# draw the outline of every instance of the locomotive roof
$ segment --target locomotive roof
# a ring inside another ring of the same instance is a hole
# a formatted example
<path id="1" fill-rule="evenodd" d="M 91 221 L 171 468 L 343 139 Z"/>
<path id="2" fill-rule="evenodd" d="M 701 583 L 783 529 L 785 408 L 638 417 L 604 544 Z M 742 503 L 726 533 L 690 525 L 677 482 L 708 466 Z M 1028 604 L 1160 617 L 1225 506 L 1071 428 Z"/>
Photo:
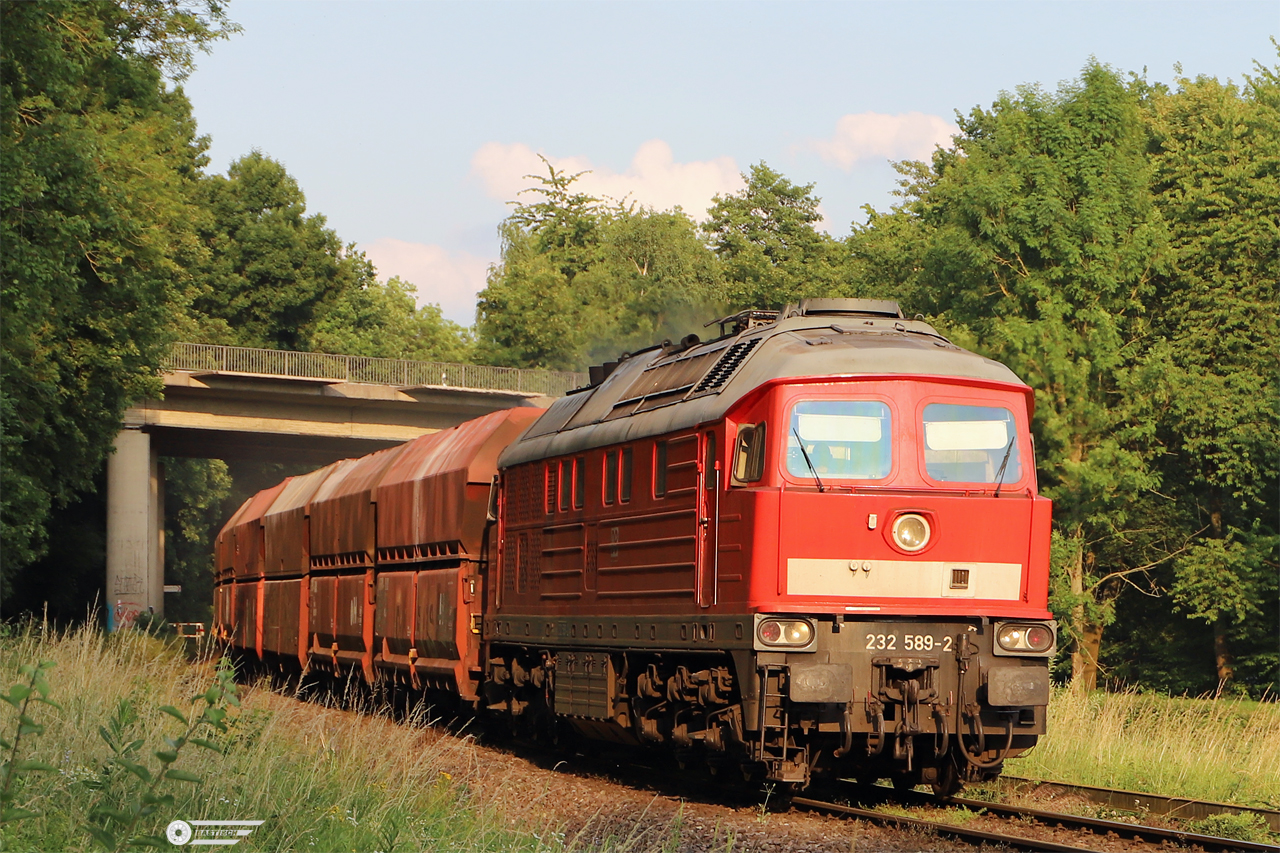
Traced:
<path id="1" fill-rule="evenodd" d="M 682 344 L 650 348 L 623 358 L 603 381 L 558 400 L 498 459 L 501 467 L 667 433 L 720 419 L 744 396 L 772 379 L 820 376 L 931 375 L 1023 384 L 1008 367 L 954 345 L 925 322 L 903 318 L 896 303 L 882 300 L 812 299 L 786 309 L 768 322 L 758 322 L 766 312 L 749 312 L 718 322 L 725 323 L 741 318 L 742 331 L 703 344 L 687 338 Z"/>

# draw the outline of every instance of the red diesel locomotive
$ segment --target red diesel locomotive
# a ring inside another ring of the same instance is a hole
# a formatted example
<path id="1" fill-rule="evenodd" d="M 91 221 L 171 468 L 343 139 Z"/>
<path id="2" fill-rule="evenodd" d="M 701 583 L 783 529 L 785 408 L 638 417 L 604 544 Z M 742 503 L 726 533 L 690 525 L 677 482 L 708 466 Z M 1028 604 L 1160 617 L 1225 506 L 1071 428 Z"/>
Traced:
<path id="1" fill-rule="evenodd" d="M 1030 748 L 1044 730 L 1055 629 L 1047 609 L 1050 501 L 1037 495 L 1030 432 L 1033 392 L 1004 366 L 953 345 L 925 323 L 904 318 L 895 302 L 813 298 L 780 312 L 748 311 L 722 321 L 720 338 L 655 347 L 592 370 L 592 384 L 542 409 L 516 408 L 287 481 L 248 500 L 218 536 L 215 617 L 220 633 L 246 656 L 277 665 L 443 690 L 482 713 L 509 715 L 538 731 L 566 725 L 591 738 L 670 747 L 684 760 L 798 786 L 832 773 L 954 790 L 963 781 L 997 774 L 1004 759 Z"/>

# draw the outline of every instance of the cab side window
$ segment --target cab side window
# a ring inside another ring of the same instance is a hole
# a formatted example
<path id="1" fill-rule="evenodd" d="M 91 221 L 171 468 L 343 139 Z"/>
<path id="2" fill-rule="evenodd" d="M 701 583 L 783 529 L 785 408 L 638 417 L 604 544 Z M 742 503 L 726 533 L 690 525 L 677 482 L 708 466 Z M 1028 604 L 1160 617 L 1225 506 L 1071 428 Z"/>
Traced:
<path id="1" fill-rule="evenodd" d="M 621 486 L 620 501 L 625 504 L 631 500 L 632 492 L 632 476 L 633 454 L 631 447 L 626 447 L 622 450 L 621 459 Z"/>
<path id="2" fill-rule="evenodd" d="M 755 425 L 743 425 L 738 428 L 738 438 L 733 462 L 732 479 L 733 484 L 744 484 L 758 481 L 763 477 L 766 441 L 766 426 L 763 422 Z"/>
<path id="3" fill-rule="evenodd" d="M 667 442 L 661 441 L 656 443 L 654 451 L 653 474 L 653 493 L 656 498 L 664 497 L 667 490 Z"/>
<path id="4" fill-rule="evenodd" d="M 618 454 L 616 450 L 608 450 L 604 458 L 604 478 L 603 503 L 608 506 L 613 504 L 617 493 L 618 479 Z"/>

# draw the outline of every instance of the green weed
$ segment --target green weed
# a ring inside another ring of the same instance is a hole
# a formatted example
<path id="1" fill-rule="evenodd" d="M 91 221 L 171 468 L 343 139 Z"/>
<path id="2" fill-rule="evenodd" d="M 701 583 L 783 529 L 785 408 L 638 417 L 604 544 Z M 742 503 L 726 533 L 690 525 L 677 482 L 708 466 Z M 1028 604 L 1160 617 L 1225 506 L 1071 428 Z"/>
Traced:
<path id="1" fill-rule="evenodd" d="M 1275 843 L 1276 837 L 1270 830 L 1264 818 L 1257 814 L 1243 813 L 1235 814 L 1223 813 L 1188 822 L 1188 828 L 1192 831 L 1204 835 L 1270 844 Z"/>
<path id="2" fill-rule="evenodd" d="M 58 704 L 49 698 L 50 690 L 45 674 L 57 664 L 47 660 L 36 664 L 22 664 L 18 671 L 24 680 L 14 684 L 0 698 L 17 712 L 16 726 L 13 733 L 5 738 L 0 738 L 0 748 L 8 752 L 0 766 L 0 825 L 37 816 L 39 813 L 31 809 L 16 807 L 12 804 L 20 791 L 22 778 L 35 772 L 55 772 L 56 768 L 37 760 L 19 760 L 23 739 L 44 734 L 45 726 L 35 721 L 29 714 L 32 701 L 57 708 Z"/>

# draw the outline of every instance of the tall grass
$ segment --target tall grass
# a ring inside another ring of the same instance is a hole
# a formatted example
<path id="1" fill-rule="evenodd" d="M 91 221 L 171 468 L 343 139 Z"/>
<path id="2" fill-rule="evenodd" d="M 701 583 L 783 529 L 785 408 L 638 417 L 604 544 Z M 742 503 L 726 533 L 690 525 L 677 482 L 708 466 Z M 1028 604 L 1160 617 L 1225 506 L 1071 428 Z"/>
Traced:
<path id="1" fill-rule="evenodd" d="M 572 848 L 577 840 L 539 814 L 537 799 L 546 792 L 530 789 L 519 780 L 486 779 L 473 741 L 430 729 L 298 702 L 263 690 L 244 690 L 240 708 L 229 708 L 227 734 L 210 736 L 221 752 L 186 745 L 171 768 L 202 778 L 201 783 L 165 780 L 160 790 L 175 797 L 138 823 L 134 835 L 162 836 L 169 820 L 265 820 L 236 850 L 355 850 L 548 851 Z M 55 706 L 33 706 L 28 713 L 45 731 L 23 736 L 19 759 L 41 762 L 55 769 L 16 776 L 14 805 L 39 814 L 5 823 L 0 835 L 4 849 L 69 850 L 101 849 L 88 832 L 108 788 L 141 783 L 127 773 L 112 773 L 112 750 L 100 730 L 116 724 L 118 742 L 144 741 L 134 759 L 154 772 L 164 769 L 153 752 L 168 749 L 164 737 L 176 738 L 184 726 L 159 708 L 168 705 L 183 711 L 204 706 L 190 701 L 216 682 L 213 662 L 190 664 L 176 649 L 135 631 L 106 636 L 88 628 L 52 636 L 34 627 L 21 636 L 0 641 L 0 675 L 13 684 L 20 664 L 47 659 L 56 663 L 47 675 Z M 8 739 L 17 730 L 16 713 L 6 705 L 0 716 L 0 728 Z M 606 847 L 632 846 L 605 833 Z"/>
<path id="2" fill-rule="evenodd" d="M 1030 754 L 1006 763 L 1008 773 L 1058 781 L 1272 808 L 1280 807 L 1280 708 L 1275 701 L 1260 702 L 1224 698 L 1210 699 L 1176 698 L 1136 693 L 1076 692 L 1066 688 L 1054 691 L 1049 707 L 1048 733 Z"/>
<path id="3" fill-rule="evenodd" d="M 519 764 L 488 761 L 472 739 L 427 727 L 295 701 L 263 689 L 242 689 L 240 706 L 229 708 L 226 733 L 206 732 L 218 752 L 186 744 L 170 767 L 203 781 L 166 780 L 157 791 L 174 796 L 139 821 L 132 834 L 161 836 L 170 820 L 264 820 L 236 850 L 395 851 L 439 849 L 463 853 L 513 850 L 540 853 L 588 849 L 631 852 L 679 848 L 682 834 L 680 815 L 638 813 L 633 804 L 619 804 L 626 814 L 577 814 L 567 822 L 553 816 L 569 814 L 537 773 L 509 772 Z M 154 775 L 165 767 L 154 755 L 185 728 L 161 708 L 172 705 L 192 719 L 205 702 L 192 700 L 217 682 L 214 662 L 190 663 L 178 649 L 135 631 L 109 635 L 85 628 L 59 634 L 37 626 L 0 641 L 0 680 L 15 684 L 19 665 L 48 660 L 56 664 L 46 674 L 55 706 L 32 704 L 27 713 L 45 728 L 23 735 L 18 758 L 54 768 L 20 773 L 11 784 L 12 806 L 38 813 L 0 826 L 3 849 L 76 851 L 102 848 L 87 829 L 102 822 L 94 808 L 127 800 L 144 785 L 112 764 L 115 753 L 106 741 L 141 742 L 133 757 Z M 1057 690 L 1050 706 L 1050 733 L 1030 755 L 1008 763 L 1010 773 L 1270 807 L 1280 806 L 1280 710 L 1275 703 L 1165 698 L 1133 694 L 1080 694 Z M 19 725 L 14 708 L 0 703 L 0 735 L 11 741 Z M 731 832 L 719 844 L 732 848 Z M 584 810 L 601 808 L 587 798 Z"/>

